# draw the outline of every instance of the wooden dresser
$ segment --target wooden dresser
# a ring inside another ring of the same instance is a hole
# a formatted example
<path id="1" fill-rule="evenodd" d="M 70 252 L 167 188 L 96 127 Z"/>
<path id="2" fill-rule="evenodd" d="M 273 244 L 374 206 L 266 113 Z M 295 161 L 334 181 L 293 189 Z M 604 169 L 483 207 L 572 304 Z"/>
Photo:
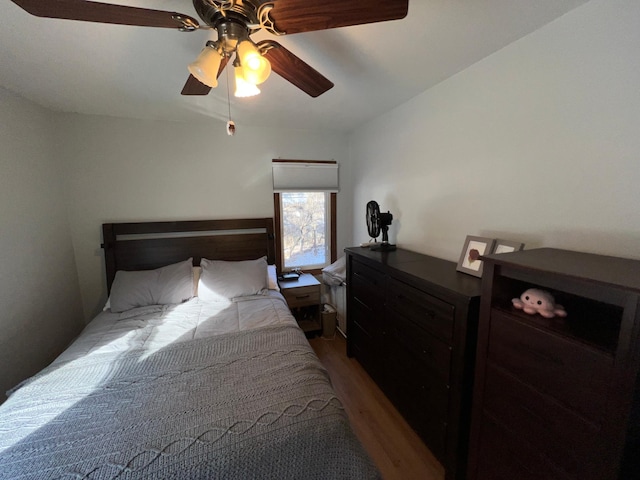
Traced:
<path id="1" fill-rule="evenodd" d="M 401 249 L 390 252 L 372 251 L 366 248 L 352 247 L 345 250 L 347 257 L 347 355 L 357 359 L 444 466 L 447 479 L 461 479 L 465 477 L 473 372 L 481 282 L 478 278 L 457 272 L 455 263 Z"/>
<path id="2" fill-rule="evenodd" d="M 488 480 L 578 479 L 583 480 L 640 479 L 640 419 L 638 381 L 640 358 L 640 261 L 635 261 L 553 249 L 537 249 L 485 257 L 481 313 L 479 327 L 469 464 L 469 479 Z M 514 308 L 511 301 L 529 288 L 539 288 L 550 292 L 567 311 L 567 317 L 547 319 L 538 314 L 530 315 Z"/>

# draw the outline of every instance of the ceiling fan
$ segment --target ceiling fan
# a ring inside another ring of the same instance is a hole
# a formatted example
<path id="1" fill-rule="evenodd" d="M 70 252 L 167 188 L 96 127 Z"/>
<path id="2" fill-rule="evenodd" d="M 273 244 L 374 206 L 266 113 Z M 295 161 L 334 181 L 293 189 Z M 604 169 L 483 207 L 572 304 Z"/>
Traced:
<path id="1" fill-rule="evenodd" d="M 203 29 L 215 29 L 218 35 L 217 41 L 208 41 L 197 59 L 189 65 L 190 74 L 182 90 L 182 95 L 207 95 L 217 84 L 217 79 L 235 53 L 234 72 L 236 76 L 236 96 L 255 94 L 256 85 L 266 80 L 272 70 L 279 75 L 312 97 L 317 97 L 333 87 L 333 83 L 276 41 L 266 39 L 255 44 L 249 36 L 262 29 L 274 35 L 292 34 L 400 19 L 406 16 L 408 9 L 408 0 L 193 0 L 193 4 L 204 25 L 194 18 L 180 13 L 80 0 L 11 0 L 30 14 L 41 17 L 126 25 L 172 28 L 187 32 Z M 244 81 L 247 91 L 239 87 Z"/>

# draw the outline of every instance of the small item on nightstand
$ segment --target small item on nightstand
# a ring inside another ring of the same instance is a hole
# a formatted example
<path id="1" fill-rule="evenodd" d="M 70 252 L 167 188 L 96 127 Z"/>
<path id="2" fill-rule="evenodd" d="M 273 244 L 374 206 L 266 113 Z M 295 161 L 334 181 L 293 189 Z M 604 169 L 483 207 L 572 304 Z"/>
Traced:
<path id="1" fill-rule="evenodd" d="M 555 298 L 548 292 L 543 290 L 531 288 L 522 293 L 521 297 L 512 299 L 512 302 L 515 308 L 523 310 L 526 314 L 539 314 L 546 318 L 552 318 L 556 316 L 561 317 L 566 317 L 567 314 L 563 306 L 555 303 Z"/>
<path id="2" fill-rule="evenodd" d="M 299 274 L 295 272 L 287 272 L 282 274 L 279 278 L 279 280 L 284 281 L 291 281 L 296 280 L 299 278 Z"/>

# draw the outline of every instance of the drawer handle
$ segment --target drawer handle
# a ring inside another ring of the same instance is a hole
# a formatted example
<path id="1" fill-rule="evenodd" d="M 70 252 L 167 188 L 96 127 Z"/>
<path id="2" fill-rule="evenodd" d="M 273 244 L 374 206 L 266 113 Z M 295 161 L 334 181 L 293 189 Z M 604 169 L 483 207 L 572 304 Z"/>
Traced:
<path id="1" fill-rule="evenodd" d="M 295 298 L 299 300 L 307 298 L 311 297 L 310 296 L 310 294 L 308 294 L 304 295 L 296 296 Z"/>
<path id="2" fill-rule="evenodd" d="M 435 311 L 431 310 L 427 310 L 425 313 L 426 317 L 434 319 L 436 316 L 436 315 Z"/>

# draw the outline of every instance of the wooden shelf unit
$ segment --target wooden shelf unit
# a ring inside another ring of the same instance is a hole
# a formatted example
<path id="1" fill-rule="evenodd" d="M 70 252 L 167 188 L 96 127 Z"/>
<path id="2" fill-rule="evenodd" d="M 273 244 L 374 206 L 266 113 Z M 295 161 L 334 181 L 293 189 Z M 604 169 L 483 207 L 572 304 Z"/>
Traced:
<path id="1" fill-rule="evenodd" d="M 638 386 L 640 359 L 640 261 L 545 248 L 484 257 L 484 276 L 478 337 L 469 462 L 469 480 L 554 479 L 599 480 L 640 478 L 640 400 Z M 567 311 L 567 317 L 548 319 L 516 310 L 510 302 L 528 288 L 539 288 L 550 292 Z"/>

